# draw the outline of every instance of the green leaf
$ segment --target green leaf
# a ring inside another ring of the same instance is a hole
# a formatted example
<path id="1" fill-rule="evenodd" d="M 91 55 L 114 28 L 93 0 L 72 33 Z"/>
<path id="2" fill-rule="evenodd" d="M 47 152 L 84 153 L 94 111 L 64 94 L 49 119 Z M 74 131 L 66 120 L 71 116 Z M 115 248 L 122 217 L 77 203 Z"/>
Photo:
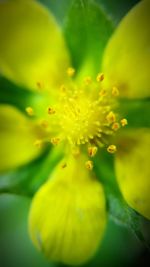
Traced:
<path id="1" fill-rule="evenodd" d="M 30 119 L 34 119 L 36 115 L 37 117 L 42 114 L 41 113 L 42 108 L 50 103 L 50 98 L 47 98 L 47 95 L 43 93 L 43 94 L 37 91 L 31 91 L 26 88 L 21 87 L 13 83 L 5 78 L 1 76 L 0 79 L 0 104 L 6 104 L 11 105 L 16 107 L 27 116 L 28 116 L 25 108 L 30 106 L 34 109 L 35 113 L 35 116 L 29 116 Z"/>
<path id="2" fill-rule="evenodd" d="M 0 79 L 0 104 L 9 104 L 15 106 L 19 109 L 24 112 L 26 107 L 31 105 L 37 98 L 40 98 L 40 95 L 34 92 L 30 91 L 25 88 L 21 88 L 15 84 L 11 82 L 5 78 L 1 76 Z"/>
<path id="3" fill-rule="evenodd" d="M 101 7 L 102 9 L 106 10 L 107 14 L 110 16 L 113 21 L 115 25 L 117 25 L 121 19 L 135 4 L 139 2 L 139 0 L 107 0 L 95 0 Z"/>
<path id="4" fill-rule="evenodd" d="M 43 3 L 54 15 L 62 28 L 66 39 L 67 44 L 70 50 L 72 57 L 72 64 L 78 71 L 81 66 L 86 60 L 90 62 L 89 64 L 92 65 L 94 74 L 100 70 L 101 66 L 101 62 L 104 49 L 109 38 L 113 32 L 116 26 L 121 19 L 139 0 L 113 0 L 115 1 L 107 0 L 62 0 L 60 5 L 60 0 L 39 0 L 39 2 Z"/>
<path id="5" fill-rule="evenodd" d="M 118 186 L 115 176 L 114 163 L 114 157 L 106 152 L 102 152 L 104 153 L 98 153 L 94 160 L 94 169 L 96 174 L 99 178 L 103 184 L 106 196 L 107 205 L 108 211 L 109 216 L 118 224 L 122 225 L 131 229 L 137 237 L 146 247 L 150 248 L 150 243 L 145 237 L 143 232 L 142 223 L 143 216 L 139 215 L 138 213 L 128 206 L 123 197 Z"/>
<path id="6" fill-rule="evenodd" d="M 106 44 L 108 39 L 111 35 L 114 29 L 113 23 L 105 10 L 102 10 L 100 6 L 93 1 L 89 0 L 74 0 L 67 16 L 66 17 L 66 21 L 64 25 L 64 32 L 67 43 L 72 55 L 73 65 L 77 70 L 87 59 L 90 63 L 94 69 L 95 74 L 99 71 L 103 53 Z"/>
<path id="7" fill-rule="evenodd" d="M 128 125 L 125 129 L 134 128 L 150 127 L 150 98 L 146 98 L 144 99 L 120 99 L 119 104 L 119 112 L 121 116 L 127 118 L 128 121 Z"/>
<path id="8" fill-rule="evenodd" d="M 0 193 L 7 193 L 21 195 L 32 197 L 34 194 L 38 189 L 49 177 L 53 169 L 58 162 L 62 157 L 62 149 L 58 148 L 53 149 L 50 147 L 48 147 L 41 156 L 29 164 L 12 171 L 8 173 L 5 173 L 0 176 Z"/>
<path id="9" fill-rule="evenodd" d="M 60 5 L 60 0 L 37 0 L 44 5 L 52 12 L 55 17 L 57 21 L 60 24 L 61 28 L 64 23 L 65 17 L 68 12 L 69 9 L 72 2 L 72 0 L 61 0 L 61 4 Z"/>

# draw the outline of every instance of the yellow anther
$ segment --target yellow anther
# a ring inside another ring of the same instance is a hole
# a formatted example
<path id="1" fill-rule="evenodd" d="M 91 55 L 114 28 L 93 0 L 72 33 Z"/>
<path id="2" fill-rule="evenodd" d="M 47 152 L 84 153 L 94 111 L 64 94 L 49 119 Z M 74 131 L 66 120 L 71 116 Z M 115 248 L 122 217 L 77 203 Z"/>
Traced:
<path id="1" fill-rule="evenodd" d="M 96 81 L 99 82 L 103 81 L 104 79 L 104 74 L 102 73 L 98 73 L 97 78 L 96 76 Z"/>
<path id="2" fill-rule="evenodd" d="M 98 148 L 95 146 L 91 147 L 89 147 L 88 150 L 88 154 L 90 157 L 94 157 L 96 155 Z"/>
<path id="3" fill-rule="evenodd" d="M 116 131 L 120 128 L 120 124 L 118 122 L 114 122 L 112 126 L 112 128 L 115 132 Z"/>
<path id="4" fill-rule="evenodd" d="M 34 114 L 33 108 L 31 107 L 26 107 L 25 111 L 26 109 L 26 111 L 29 116 L 33 116 Z"/>
<path id="5" fill-rule="evenodd" d="M 41 121 L 41 125 L 43 128 L 47 128 L 48 126 L 48 121 L 44 120 Z"/>
<path id="6" fill-rule="evenodd" d="M 67 74 L 69 77 L 73 77 L 75 73 L 75 69 L 71 67 L 70 66 L 67 70 Z"/>
<path id="7" fill-rule="evenodd" d="M 38 139 L 34 142 L 34 145 L 39 148 L 41 148 L 42 144 L 42 140 Z"/>
<path id="8" fill-rule="evenodd" d="M 99 94 L 100 97 L 103 97 L 107 95 L 107 91 L 104 89 L 102 89 Z"/>
<path id="9" fill-rule="evenodd" d="M 125 126 L 129 123 L 128 122 L 126 118 L 122 118 L 124 119 L 120 119 L 122 120 L 120 121 L 122 126 L 124 127 Z"/>
<path id="10" fill-rule="evenodd" d="M 84 78 L 84 83 L 87 85 L 91 84 L 92 80 L 93 79 L 89 76 L 88 76 Z"/>
<path id="11" fill-rule="evenodd" d="M 48 107 L 47 111 L 49 115 L 55 114 L 56 112 L 52 107 Z"/>
<path id="12" fill-rule="evenodd" d="M 116 152 L 117 150 L 116 146 L 114 145 L 110 145 L 107 147 L 107 151 L 112 154 Z"/>
<path id="13" fill-rule="evenodd" d="M 116 121 L 116 117 L 113 111 L 111 111 L 107 114 L 106 119 L 108 122 L 109 123 L 114 123 Z"/>
<path id="14" fill-rule="evenodd" d="M 115 85 L 112 89 L 112 95 L 115 97 L 119 96 L 119 91 L 117 87 Z"/>
<path id="15" fill-rule="evenodd" d="M 85 165 L 88 170 L 92 170 L 93 168 L 93 162 L 89 160 L 85 163 Z"/>
<path id="16" fill-rule="evenodd" d="M 58 145 L 60 141 L 60 138 L 56 137 L 52 138 L 51 138 L 50 142 L 54 145 Z"/>

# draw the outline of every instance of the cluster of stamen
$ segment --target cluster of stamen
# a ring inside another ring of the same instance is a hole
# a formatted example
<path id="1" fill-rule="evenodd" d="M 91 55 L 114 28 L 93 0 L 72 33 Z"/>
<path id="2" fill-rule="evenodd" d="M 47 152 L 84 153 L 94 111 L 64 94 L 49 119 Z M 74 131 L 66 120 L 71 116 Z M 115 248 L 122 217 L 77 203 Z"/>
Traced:
<path id="1" fill-rule="evenodd" d="M 83 82 L 78 86 L 70 79 L 74 76 L 75 72 L 74 68 L 70 68 L 66 71 L 69 78 L 68 84 L 60 86 L 58 97 L 54 106 L 48 106 L 46 109 L 46 113 L 40 125 L 47 131 L 48 138 L 46 140 L 55 146 L 62 142 L 66 142 L 69 146 L 73 154 L 76 155 L 86 148 L 89 160 L 85 163 L 86 168 L 90 170 L 93 168 L 93 163 L 90 159 L 95 156 L 99 147 L 105 147 L 109 153 L 114 153 L 117 151 L 116 144 L 110 144 L 111 136 L 122 127 L 127 126 L 127 118 L 122 118 L 120 119 L 118 114 L 115 112 L 117 104 L 117 98 L 119 95 L 119 90 L 115 85 L 110 91 L 103 88 L 104 73 L 99 73 L 94 82 L 90 76 L 84 78 Z M 32 107 L 27 107 L 26 111 L 31 117 L 34 113 Z M 40 146 L 44 140 L 36 140 L 34 145 Z"/>

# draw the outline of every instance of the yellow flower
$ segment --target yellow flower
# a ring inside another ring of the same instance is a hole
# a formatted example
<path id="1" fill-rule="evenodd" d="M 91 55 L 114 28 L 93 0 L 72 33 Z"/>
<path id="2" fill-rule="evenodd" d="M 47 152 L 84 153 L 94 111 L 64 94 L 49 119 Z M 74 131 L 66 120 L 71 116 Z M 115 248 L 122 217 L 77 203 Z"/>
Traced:
<path id="1" fill-rule="evenodd" d="M 137 98 L 148 97 L 150 92 L 149 73 L 149 64 L 150 60 L 149 47 L 150 42 L 149 19 L 150 2 L 146 0 L 135 6 L 122 21 L 108 43 L 103 58 L 102 72 L 98 72 L 96 77 L 84 75 L 85 69 L 81 69 L 80 73 L 72 67 L 70 57 L 61 32 L 52 15 L 42 6 L 34 1 L 13 0 L 0 3 L 0 34 L 1 38 L 0 49 L 0 69 L 2 74 L 13 82 L 26 87 L 43 95 L 42 102 L 35 101 L 32 106 L 27 105 L 25 110 L 29 118 L 26 117 L 14 107 L 4 105 L 0 107 L 1 133 L 1 155 L 2 161 L 0 165 L 1 171 L 13 168 L 28 162 L 40 153 L 43 145 L 49 143 L 63 150 L 64 157 L 54 170 L 49 179 L 39 190 L 35 195 L 30 209 L 29 224 L 31 237 L 36 246 L 51 260 L 75 265 L 83 263 L 93 256 L 102 238 L 107 218 L 105 199 L 102 185 L 95 176 L 93 158 L 98 155 L 98 150 L 105 149 L 109 153 L 116 154 L 116 173 L 118 182 L 123 195 L 128 204 L 150 220 L 150 209 L 149 205 L 150 199 L 148 189 L 150 184 L 149 179 L 149 168 L 147 162 L 149 152 L 150 134 L 149 129 L 140 129 L 135 132 L 127 129 L 123 131 L 128 122 L 119 112 L 119 98 L 125 97 L 130 98 Z"/>

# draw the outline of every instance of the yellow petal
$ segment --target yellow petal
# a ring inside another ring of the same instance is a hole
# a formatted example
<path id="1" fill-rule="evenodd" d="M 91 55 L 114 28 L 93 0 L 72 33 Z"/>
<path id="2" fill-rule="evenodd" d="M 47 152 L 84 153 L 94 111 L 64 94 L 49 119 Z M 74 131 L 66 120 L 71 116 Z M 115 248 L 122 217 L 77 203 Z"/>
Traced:
<path id="1" fill-rule="evenodd" d="M 137 130 L 133 133 L 123 138 L 119 146 L 116 161 L 116 170 L 118 182 L 121 190 L 125 199 L 130 206 L 137 211 L 150 220 L 150 168 L 149 164 L 150 154 L 150 130 L 143 129 L 141 130 Z"/>
<path id="2" fill-rule="evenodd" d="M 16 109 L 13 107 L 5 105 L 1 105 L 0 108 L 0 171 L 2 172 L 19 166 L 28 162 L 38 155 L 40 153 L 40 149 L 35 146 L 34 144 L 35 140 L 39 137 L 39 134 L 34 127 L 30 121 Z"/>
<path id="3" fill-rule="evenodd" d="M 150 96 L 150 84 L 149 80 L 150 60 L 150 14 L 150 0 L 144 0 L 135 6 L 124 18 L 113 35 L 108 44 L 105 51 L 103 63 L 103 70 L 105 74 L 105 77 L 107 77 L 106 86 L 110 86 L 117 85 L 121 92 L 121 95 L 129 98 L 144 97 Z"/>
<path id="4" fill-rule="evenodd" d="M 23 1 L 25 0 L 10 0 L 1 2 L 0 4 L 0 71 L 8 78 L 22 85 L 32 88 L 37 88 L 37 85 L 45 88 L 49 88 L 60 84 L 64 77 L 66 69 L 69 65 L 69 58 L 62 34 L 54 18 L 43 6 L 32 0 Z"/>
<path id="5" fill-rule="evenodd" d="M 74 265 L 82 264 L 91 258 L 97 249 L 102 238 L 106 221 L 105 198 L 101 184 L 90 174 L 92 173 L 85 168 L 85 160 L 81 156 L 77 159 L 71 158 L 66 162 L 67 166 L 65 167 L 65 161 L 61 162 L 56 168 L 51 176 L 49 181 L 42 186 L 35 196 L 32 203 L 30 212 L 29 221 L 30 234 L 34 244 L 40 250 L 47 256 L 49 260 Z"/>

